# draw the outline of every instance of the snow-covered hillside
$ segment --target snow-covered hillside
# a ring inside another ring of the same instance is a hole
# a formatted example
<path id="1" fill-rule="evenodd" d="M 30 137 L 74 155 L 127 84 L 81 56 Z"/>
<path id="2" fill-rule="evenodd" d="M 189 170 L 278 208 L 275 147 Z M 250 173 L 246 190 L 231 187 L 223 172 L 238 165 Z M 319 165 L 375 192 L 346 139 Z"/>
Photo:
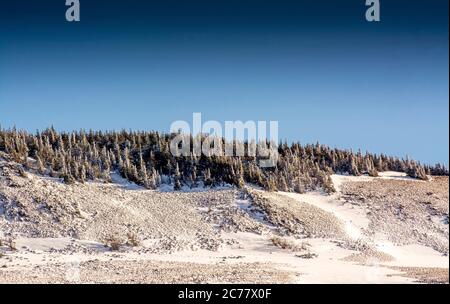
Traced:
<path id="1" fill-rule="evenodd" d="M 212 189 L 198 189 L 194 191 L 147 190 L 112 175 L 112 183 L 95 182 L 64 184 L 59 179 L 44 177 L 30 173 L 22 174 L 14 163 L 2 161 L 0 165 L 0 282 L 146 282 L 150 283 L 195 282 L 239 282 L 350 283 L 448 282 L 448 177 L 437 177 L 429 181 L 418 181 L 394 172 L 381 173 L 381 177 L 332 175 L 332 180 L 337 192 L 331 195 L 319 192 L 300 194 L 284 192 L 268 192 L 247 186 L 242 191 L 234 188 Z"/>

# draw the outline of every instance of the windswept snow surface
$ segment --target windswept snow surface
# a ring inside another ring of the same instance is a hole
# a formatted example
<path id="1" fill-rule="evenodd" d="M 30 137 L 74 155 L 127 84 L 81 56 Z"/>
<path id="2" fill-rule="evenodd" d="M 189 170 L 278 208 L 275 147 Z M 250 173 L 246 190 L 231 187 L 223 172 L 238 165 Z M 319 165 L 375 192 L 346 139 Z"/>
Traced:
<path id="1" fill-rule="evenodd" d="M 331 195 L 317 192 L 302 194 L 277 192 L 271 193 L 248 187 L 248 192 L 228 187 L 213 189 L 202 187 L 174 192 L 169 186 L 156 190 L 148 190 L 124 180 L 117 174 L 112 175 L 113 184 L 94 182 L 83 184 L 66 185 L 57 180 L 30 174 L 25 179 L 4 164 L 0 164 L 0 237 L 2 241 L 0 248 L 0 282 L 73 283 L 181 283 L 400 283 L 448 281 L 448 255 L 446 255 L 445 233 L 448 229 L 448 190 L 442 190 L 449 181 L 436 179 L 432 184 L 411 179 L 395 172 L 384 172 L 378 177 L 333 175 L 332 179 L 337 192 Z M 435 199 L 426 204 L 414 200 L 414 192 L 407 202 L 419 206 L 417 217 L 422 217 L 430 213 L 430 218 L 417 223 L 427 223 L 413 238 L 402 241 L 410 219 L 410 210 L 395 202 L 392 212 L 382 213 L 373 204 L 392 200 L 389 193 L 377 194 L 380 184 L 373 181 L 393 182 L 410 194 L 415 185 L 432 189 L 421 195 Z M 110 237 L 116 237 L 120 245 L 118 250 L 112 250 Z M 384 219 L 389 226 L 378 225 Z M 378 201 L 372 202 L 373 196 L 379 196 Z M 371 191 L 358 194 L 360 189 Z M 377 219 L 380 214 L 386 218 Z"/>
<path id="2" fill-rule="evenodd" d="M 384 265 L 409 267 L 440 267 L 449 268 L 449 263 L 448 256 L 437 251 L 430 247 L 418 244 L 396 245 L 386 239 L 384 234 L 378 233 L 368 233 L 370 220 L 368 216 L 369 211 L 365 206 L 345 201 L 341 199 L 341 184 L 346 183 L 365 182 L 372 181 L 378 178 L 366 176 L 360 176 L 332 175 L 333 183 L 336 189 L 336 193 L 331 195 L 326 195 L 319 192 L 313 192 L 304 194 L 288 193 L 283 194 L 296 200 L 300 203 L 304 203 L 311 204 L 333 214 L 344 223 L 345 231 L 352 240 L 360 240 L 374 246 L 374 248 L 379 251 L 387 254 L 395 258 L 391 261 L 382 264 Z M 380 179 L 404 180 L 415 182 L 422 182 L 408 177 L 403 173 L 390 171 L 380 173 Z M 392 233 L 386 230 L 386 234 Z"/>

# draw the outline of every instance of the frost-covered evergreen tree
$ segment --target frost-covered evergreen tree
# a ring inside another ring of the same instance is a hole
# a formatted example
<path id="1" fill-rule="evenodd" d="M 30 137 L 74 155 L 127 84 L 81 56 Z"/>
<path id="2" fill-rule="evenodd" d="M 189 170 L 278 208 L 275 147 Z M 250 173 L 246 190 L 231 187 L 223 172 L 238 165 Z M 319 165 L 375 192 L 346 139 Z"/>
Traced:
<path id="1" fill-rule="evenodd" d="M 118 172 L 124 178 L 150 189 L 156 189 L 162 182 L 162 175 L 167 183 L 174 182 L 174 189 L 180 189 L 184 185 L 195 187 L 201 182 L 206 186 L 214 186 L 226 183 L 241 187 L 247 183 L 256 185 L 271 191 L 295 191 L 301 193 L 310 190 L 322 189 L 328 192 L 334 191 L 330 177 L 331 173 L 346 173 L 354 175 L 367 174 L 371 176 L 377 176 L 379 172 L 390 170 L 404 172 L 412 177 L 427 180 L 429 175 L 449 175 L 448 169 L 441 164 L 423 165 L 408 158 L 404 159 L 383 155 L 378 155 L 331 148 L 320 144 L 306 145 L 281 143 L 278 148 L 279 160 L 274 168 L 262 168 L 258 166 L 259 158 L 248 154 L 238 157 L 195 156 L 192 152 L 190 156 L 173 157 L 170 152 L 169 143 L 176 134 L 163 134 L 156 132 L 141 132 L 115 131 L 107 132 L 81 131 L 68 133 L 58 132 L 53 128 L 32 134 L 14 129 L 0 130 L 0 157 L 9 159 L 22 165 L 24 169 L 40 174 L 60 178 L 69 183 L 100 179 L 108 182 L 112 171 Z M 255 143 L 241 143 L 246 151 Z"/>

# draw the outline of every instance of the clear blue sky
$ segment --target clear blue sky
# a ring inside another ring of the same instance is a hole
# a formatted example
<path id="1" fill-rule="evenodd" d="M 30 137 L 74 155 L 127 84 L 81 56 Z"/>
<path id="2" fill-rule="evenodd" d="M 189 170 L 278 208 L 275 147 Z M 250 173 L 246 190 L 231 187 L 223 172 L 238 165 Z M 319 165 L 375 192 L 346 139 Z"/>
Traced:
<path id="1" fill-rule="evenodd" d="M 167 131 L 174 120 L 192 120 L 192 112 L 202 112 L 204 120 L 279 120 L 279 138 L 305 143 L 318 141 L 334 147 L 359 149 L 399 156 L 408 155 L 425 163 L 448 162 L 449 148 L 448 28 L 448 1 L 382 1 L 381 23 L 367 23 L 364 18 L 364 0 L 346 1 L 345 5 L 334 1 L 128 1 L 81 0 L 81 23 L 65 22 L 64 0 L 36 1 L 3 2 L 0 14 L 0 124 L 6 128 L 14 126 L 32 131 L 54 125 L 58 130 L 89 129 L 134 129 Z"/>

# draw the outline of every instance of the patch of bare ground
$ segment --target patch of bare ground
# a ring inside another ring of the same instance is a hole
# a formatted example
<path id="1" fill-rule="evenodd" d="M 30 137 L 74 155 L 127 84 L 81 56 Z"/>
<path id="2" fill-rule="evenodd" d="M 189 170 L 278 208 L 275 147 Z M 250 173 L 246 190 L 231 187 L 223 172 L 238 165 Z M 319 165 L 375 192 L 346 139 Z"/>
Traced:
<path id="1" fill-rule="evenodd" d="M 368 264 L 386 262 L 390 262 L 395 260 L 394 257 L 386 253 L 376 250 L 372 248 L 367 248 L 358 253 L 354 253 L 342 259 L 344 261 L 356 262 L 359 263 L 364 264 Z"/>
<path id="2" fill-rule="evenodd" d="M 415 279 L 417 283 L 438 284 L 449 284 L 449 272 L 448 268 L 424 267 L 403 267 L 391 266 L 389 268 L 403 272 L 402 274 L 396 274 L 396 276 L 402 276 L 411 278 Z"/>
<path id="3" fill-rule="evenodd" d="M 260 234 L 268 230 L 265 224 L 253 218 L 254 213 L 260 213 L 263 211 L 258 209 L 254 206 L 250 206 L 250 210 L 244 210 L 235 202 L 238 200 L 247 200 L 246 194 L 239 191 L 233 190 L 228 190 L 224 191 L 217 191 L 216 196 L 206 200 L 201 200 L 197 202 L 199 211 L 204 221 L 211 224 L 220 231 L 231 232 L 252 232 Z"/>
<path id="4" fill-rule="evenodd" d="M 271 264 L 267 263 L 205 264 L 182 262 L 144 261 L 105 261 L 91 260 L 76 265 L 61 263 L 37 265 L 33 268 L 21 269 L 0 269 L 0 282 L 5 283 L 164 283 L 281 283 L 290 282 L 293 274 L 288 271 L 283 271 L 273 268 Z"/>
<path id="5" fill-rule="evenodd" d="M 342 197 L 346 202 L 366 207 L 369 211 L 368 216 L 370 221 L 368 233 L 376 238 L 381 237 L 399 245 L 418 243 L 432 248 L 448 256 L 449 248 L 449 177 L 433 177 L 431 181 L 422 181 L 402 179 L 375 179 L 371 181 L 348 182 L 341 185 Z"/>
<path id="6" fill-rule="evenodd" d="M 264 210 L 269 221 L 276 226 L 283 227 L 288 234 L 292 234 L 304 237 L 321 237 L 342 239 L 346 237 L 342 223 L 332 214 L 305 202 L 306 203 L 300 203 L 295 200 L 280 194 L 251 189 L 249 194 L 252 196 L 253 204 Z"/>

